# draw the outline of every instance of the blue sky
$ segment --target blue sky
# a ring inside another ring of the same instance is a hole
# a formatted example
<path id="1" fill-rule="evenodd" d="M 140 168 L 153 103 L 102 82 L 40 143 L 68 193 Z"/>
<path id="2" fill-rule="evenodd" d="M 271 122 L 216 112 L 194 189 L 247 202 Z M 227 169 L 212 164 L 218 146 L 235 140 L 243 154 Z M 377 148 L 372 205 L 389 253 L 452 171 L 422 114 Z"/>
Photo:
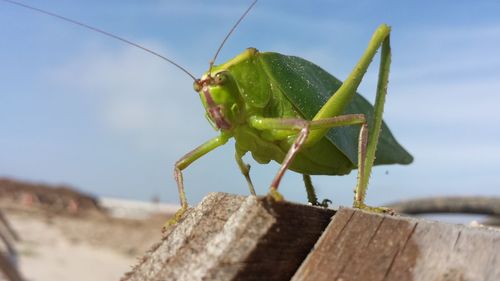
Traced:
<path id="1" fill-rule="evenodd" d="M 500 119 L 497 108 L 500 103 L 500 16 L 500 2 L 491 1 L 260 1 L 242 23 L 223 49 L 218 62 L 232 58 L 248 47 L 300 56 L 316 63 L 341 79 L 345 78 L 363 52 L 372 33 L 380 23 L 392 25 L 393 64 L 384 118 L 397 138 L 416 158 L 410 166 L 382 166 L 374 169 L 368 194 L 368 203 L 376 205 L 404 198 L 438 195 L 500 195 Z M 0 2 L 0 76 L 0 176 L 52 183 L 66 183 L 97 195 L 148 200 L 157 193 L 163 201 L 177 203 L 178 194 L 172 172 L 174 162 L 190 150 L 216 134 L 204 118 L 202 106 L 188 76 L 153 56 L 111 39 L 55 19 Z M 94 25 L 160 52 L 184 66 L 197 76 L 207 70 L 208 63 L 227 31 L 251 1 L 45 1 L 27 3 Z M 196 162 L 186 170 L 184 177 L 189 201 L 194 204 L 210 191 L 219 191 L 248 194 L 246 184 L 234 161 L 234 144 L 231 142 Z M 355 175 L 343 177 L 313 176 L 320 198 L 330 198 L 337 204 L 351 204 Z M 278 165 L 259 165 L 247 157 L 258 193 L 264 195 Z M 291 172 L 286 175 L 281 187 L 286 199 L 305 203 L 306 198 L 300 176 Z M 378 64 L 376 60 L 359 90 L 368 99 L 373 100 Z"/>

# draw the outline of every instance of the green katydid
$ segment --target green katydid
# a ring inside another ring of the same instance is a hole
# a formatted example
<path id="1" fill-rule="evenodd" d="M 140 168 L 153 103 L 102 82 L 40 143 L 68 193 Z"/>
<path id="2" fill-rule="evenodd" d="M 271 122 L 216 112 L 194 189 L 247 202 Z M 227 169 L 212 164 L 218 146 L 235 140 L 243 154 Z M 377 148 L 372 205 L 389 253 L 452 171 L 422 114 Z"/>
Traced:
<path id="1" fill-rule="evenodd" d="M 354 207 L 382 212 L 386 209 L 369 207 L 364 202 L 370 173 L 373 165 L 390 164 L 410 164 L 413 158 L 394 138 L 382 118 L 387 88 L 391 56 L 390 43 L 390 28 L 384 24 L 378 27 L 371 39 L 365 52 L 346 80 L 342 82 L 313 63 L 298 57 L 269 52 L 260 52 L 253 48 L 249 48 L 234 58 L 215 67 L 214 62 L 223 45 L 235 28 L 258 1 L 253 2 L 233 27 L 221 44 L 210 64 L 209 70 L 198 79 L 176 63 L 150 50 L 117 36 L 76 21 L 36 8 L 10 0 L 5 1 L 54 16 L 125 42 L 162 58 L 173 64 L 193 78 L 195 91 L 199 93 L 208 120 L 220 134 L 186 154 L 175 164 L 174 173 L 182 207 L 168 223 L 176 223 L 188 208 L 183 182 L 182 171 L 199 158 L 227 142 L 231 138 L 235 139 L 236 161 L 247 182 L 251 194 L 256 195 L 249 173 L 250 168 L 241 158 L 249 151 L 258 163 L 268 163 L 272 160 L 282 164 L 270 186 L 268 197 L 276 201 L 283 200 L 278 188 L 285 171 L 292 170 L 303 175 L 309 202 L 314 205 L 326 205 L 318 202 L 311 180 L 311 175 L 345 175 L 358 168 L 358 176 L 355 190 Z M 375 104 L 374 107 L 356 92 L 367 69 L 379 48 L 381 52 L 379 73 Z"/>
<path id="2" fill-rule="evenodd" d="M 284 200 L 277 190 L 284 173 L 288 169 L 303 174 L 309 203 L 319 205 L 310 179 L 310 175 L 343 175 L 358 167 L 358 176 L 355 190 L 354 207 L 379 211 L 386 209 L 368 207 L 364 202 L 370 174 L 373 164 L 410 164 L 414 158 L 397 143 L 382 119 L 389 74 L 391 54 L 390 45 L 390 28 L 384 24 L 377 28 L 370 41 L 367 49 L 354 69 L 343 83 L 319 67 L 301 58 L 268 52 L 262 53 L 251 47 L 227 62 L 213 67 L 213 60 L 208 71 L 199 79 L 194 82 L 194 90 L 199 93 L 208 118 L 214 128 L 220 131 L 220 135 L 206 142 L 184 156 L 176 163 L 174 173 L 179 189 L 181 208 L 171 222 L 176 222 L 188 207 L 183 185 L 182 170 L 207 153 L 224 144 L 231 138 L 235 139 L 236 161 L 247 181 L 251 194 L 255 193 L 249 174 L 249 166 L 243 162 L 242 156 L 249 152 L 258 163 L 279 162 L 281 166 L 271 184 L 268 196 L 277 201 Z M 363 98 L 356 91 L 369 65 L 379 48 L 381 48 L 381 58 L 375 106 L 373 107 Z M 243 15 L 237 23 L 244 17 L 256 2 L 256 0 Z"/>

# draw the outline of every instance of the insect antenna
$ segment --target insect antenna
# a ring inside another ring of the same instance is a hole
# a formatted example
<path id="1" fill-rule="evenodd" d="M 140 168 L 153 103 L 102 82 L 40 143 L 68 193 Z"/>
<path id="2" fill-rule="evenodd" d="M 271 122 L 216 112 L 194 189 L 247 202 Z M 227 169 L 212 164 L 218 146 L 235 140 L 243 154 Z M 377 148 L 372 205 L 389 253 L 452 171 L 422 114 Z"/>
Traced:
<path id="1" fill-rule="evenodd" d="M 51 16 L 59 19 L 79 26 L 99 33 L 104 35 L 115 39 L 145 51 L 162 59 L 173 65 L 185 73 L 189 76 L 195 81 L 198 79 L 193 75 L 186 69 L 172 60 L 156 52 L 138 44 L 128 40 L 124 38 L 111 33 L 89 25 L 57 14 L 38 8 L 19 2 L 11 0 L 1 0 L 11 4 L 15 5 L 31 10 Z"/>
<path id="2" fill-rule="evenodd" d="M 257 2 L 259 0 L 255 0 L 246 10 L 240 17 L 227 34 L 222 42 L 218 48 L 213 58 L 210 62 L 209 70 L 208 71 L 208 75 L 210 76 L 211 71 L 216 59 L 224 45 L 230 36 L 236 28 L 246 16 Z"/>

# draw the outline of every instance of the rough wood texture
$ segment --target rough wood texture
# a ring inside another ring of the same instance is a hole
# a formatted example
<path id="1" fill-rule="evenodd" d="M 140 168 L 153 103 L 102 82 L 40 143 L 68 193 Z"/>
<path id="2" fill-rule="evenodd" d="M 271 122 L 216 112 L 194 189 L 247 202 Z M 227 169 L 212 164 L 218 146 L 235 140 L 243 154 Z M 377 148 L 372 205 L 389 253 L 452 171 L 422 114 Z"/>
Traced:
<path id="1" fill-rule="evenodd" d="M 363 211 L 341 208 L 337 213 L 311 252 L 292 279 L 293 281 L 312 280 L 337 280 L 348 281 L 352 280 L 375 281 L 383 280 L 462 281 L 500 280 L 500 231 L 487 228 L 476 228 L 394 216 L 394 217 L 367 213 Z"/>
<path id="2" fill-rule="evenodd" d="M 148 253 L 132 272 L 127 274 L 122 280 L 126 281 L 142 280 L 146 281 L 159 280 L 289 280 L 298 268 L 330 221 L 334 211 L 326 209 L 288 203 L 270 203 L 263 198 L 238 196 L 221 193 L 213 193 L 206 197 L 199 206 L 188 211 L 181 222 L 167 230 L 165 238 Z"/>

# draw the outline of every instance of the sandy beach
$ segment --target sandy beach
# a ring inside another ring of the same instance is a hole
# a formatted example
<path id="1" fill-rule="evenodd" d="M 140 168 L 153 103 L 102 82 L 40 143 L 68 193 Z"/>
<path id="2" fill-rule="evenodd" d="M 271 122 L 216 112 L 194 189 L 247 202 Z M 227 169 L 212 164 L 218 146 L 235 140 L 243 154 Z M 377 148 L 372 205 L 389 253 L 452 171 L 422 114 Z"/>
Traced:
<path id="1" fill-rule="evenodd" d="M 13 243 L 18 254 L 17 261 L 19 270 L 26 280 L 37 281 L 69 280 L 73 281 L 94 280 L 119 280 L 137 261 L 147 249 L 161 238 L 161 227 L 176 206 L 161 205 L 144 202 L 138 202 L 114 199 L 106 199 L 102 201 L 107 213 L 95 212 L 87 212 L 80 214 L 55 213 L 42 208 L 21 206 L 2 203 L 1 207 L 6 217 L 20 237 L 20 241 Z"/>

